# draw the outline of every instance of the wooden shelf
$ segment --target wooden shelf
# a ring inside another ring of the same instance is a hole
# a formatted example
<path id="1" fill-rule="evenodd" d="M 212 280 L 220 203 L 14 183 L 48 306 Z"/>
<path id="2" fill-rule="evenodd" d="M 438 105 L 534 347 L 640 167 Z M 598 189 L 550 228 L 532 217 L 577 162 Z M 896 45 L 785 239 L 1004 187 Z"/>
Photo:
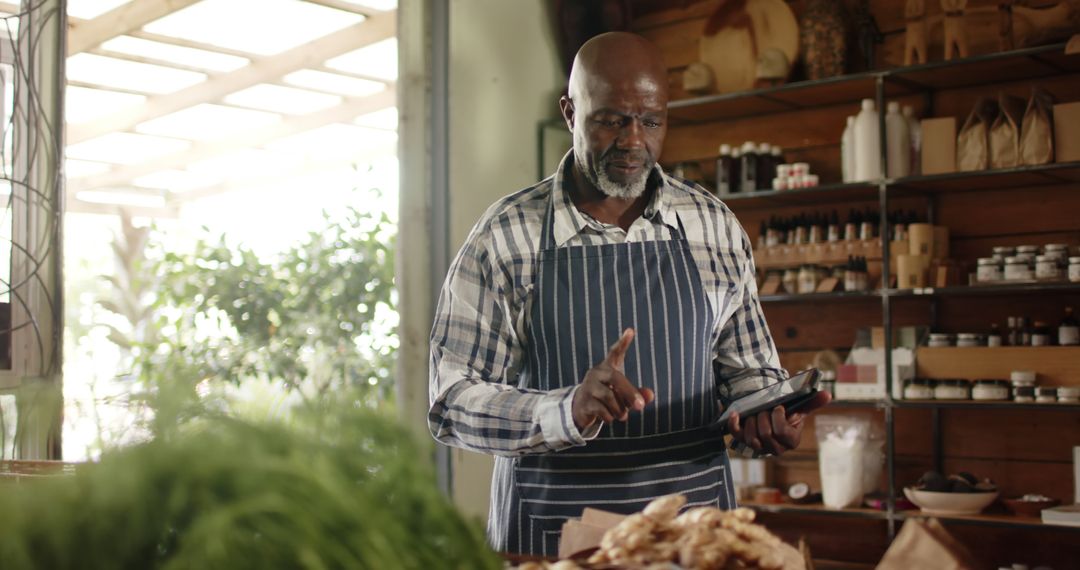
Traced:
<path id="1" fill-rule="evenodd" d="M 829 184 L 807 189 L 780 191 L 764 191 L 723 195 L 719 198 L 733 210 L 751 210 L 782 206 L 816 205 L 832 203 L 873 200 L 878 197 L 879 188 L 883 187 L 890 198 L 995 190 L 1028 189 L 1035 187 L 1080 183 L 1080 161 L 1001 169 L 949 173 L 934 175 L 909 177 L 871 182 Z"/>
<path id="2" fill-rule="evenodd" d="M 767 504 L 745 501 L 739 505 L 763 512 L 774 513 L 791 513 L 830 516 L 881 519 L 887 519 L 889 515 L 885 511 L 867 508 L 854 508 L 834 509 L 828 508 L 821 504 L 810 504 L 802 505 L 789 503 L 777 504 Z"/>
<path id="3" fill-rule="evenodd" d="M 1016 516 L 1005 514 L 951 515 L 947 516 L 935 515 L 927 515 L 917 511 L 901 511 L 894 514 L 894 519 L 903 520 L 910 518 L 936 518 L 945 522 L 994 526 L 1061 529 L 1068 531 L 1075 531 L 1080 532 L 1080 527 L 1074 527 L 1062 525 L 1050 525 L 1043 523 L 1041 518 Z"/>
<path id="4" fill-rule="evenodd" d="M 833 77 L 820 80 L 796 82 L 773 87 L 675 100 L 668 103 L 669 119 L 674 125 L 709 122 L 849 103 L 853 104 L 864 98 L 875 98 L 879 79 L 886 98 L 908 94 L 1054 76 L 1080 71 L 1080 56 L 1064 55 L 1064 44 L 1051 45 L 977 56 L 959 60 L 933 62 L 921 65 Z"/>
<path id="5" fill-rule="evenodd" d="M 947 173 L 935 175 L 908 177 L 887 181 L 886 186 L 893 197 L 900 197 L 915 195 L 996 190 L 1076 183 L 1080 180 L 1080 162 L 1066 162 L 1011 168 Z"/>
<path id="6" fill-rule="evenodd" d="M 876 299 L 880 299 L 880 293 L 876 292 L 864 292 L 854 291 L 852 292 L 810 293 L 806 294 L 781 294 L 761 295 L 759 300 L 764 303 L 804 302 L 811 301 L 843 301 Z"/>
<path id="7" fill-rule="evenodd" d="M 1029 282 L 1000 283 L 981 285 L 910 289 L 887 289 L 882 291 L 883 295 L 900 298 L 915 297 L 954 297 L 977 296 L 1031 294 L 1058 293 L 1080 293 L 1080 283 L 1060 281 L 1027 281 Z"/>
<path id="8" fill-rule="evenodd" d="M 1002 409 L 1006 410 L 1015 409 L 1057 411 L 1080 411 L 1080 404 L 1041 403 L 1020 403 L 1009 401 L 985 401 L 957 400 L 894 400 L 892 406 L 899 408 L 932 408 L 990 410 Z"/>
<path id="9" fill-rule="evenodd" d="M 826 184 L 811 188 L 791 190 L 769 190 L 753 192 L 724 194 L 718 197 L 733 209 L 759 209 L 779 206 L 810 205 L 825 203 L 850 202 L 872 200 L 878 197 L 879 187 L 877 183 L 865 182 L 847 183 Z"/>

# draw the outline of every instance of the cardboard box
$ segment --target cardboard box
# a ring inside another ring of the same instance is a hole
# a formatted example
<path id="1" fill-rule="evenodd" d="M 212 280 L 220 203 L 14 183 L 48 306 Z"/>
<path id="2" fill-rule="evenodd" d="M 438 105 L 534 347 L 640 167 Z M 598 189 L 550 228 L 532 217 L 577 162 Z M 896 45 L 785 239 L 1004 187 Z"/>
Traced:
<path id="1" fill-rule="evenodd" d="M 952 117 L 925 119 L 921 121 L 922 142 L 921 157 L 921 174 L 926 175 L 956 172 L 956 148 L 957 134 L 956 119 Z"/>
<path id="2" fill-rule="evenodd" d="M 1080 160 L 1080 102 L 1072 102 L 1053 105 L 1053 112 L 1055 155 L 1055 162 L 1068 162 Z"/>

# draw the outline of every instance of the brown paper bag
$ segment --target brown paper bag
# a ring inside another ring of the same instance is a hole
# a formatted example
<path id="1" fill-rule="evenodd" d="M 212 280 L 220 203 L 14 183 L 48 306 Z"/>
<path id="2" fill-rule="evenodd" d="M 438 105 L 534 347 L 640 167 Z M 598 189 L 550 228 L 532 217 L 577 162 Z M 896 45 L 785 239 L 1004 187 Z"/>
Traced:
<path id="1" fill-rule="evenodd" d="M 1053 118 L 1052 114 L 1053 98 L 1051 94 L 1041 88 L 1034 88 L 1023 117 L 1020 142 L 1021 164 L 1028 165 L 1035 165 L 1046 164 L 1054 161 L 1054 147 Z"/>
<path id="2" fill-rule="evenodd" d="M 990 168 L 1012 168 L 1020 165 L 1020 149 L 1021 127 L 1025 110 L 1025 101 L 1021 98 L 1000 93 L 998 99 L 999 113 L 990 128 L 989 135 L 989 143 L 990 151 L 989 162 Z"/>
<path id="3" fill-rule="evenodd" d="M 957 138 L 957 164 L 960 171 L 970 171 L 987 169 L 989 164 L 989 129 L 998 115 L 998 104 L 995 99 L 987 98 L 981 98 L 976 104 L 964 124 Z"/>
<path id="4" fill-rule="evenodd" d="M 922 520 L 913 518 L 906 522 L 878 565 L 875 570 L 908 570 L 917 568 L 923 570 L 974 570 L 978 567 L 970 551 L 949 534 L 937 519 Z"/>

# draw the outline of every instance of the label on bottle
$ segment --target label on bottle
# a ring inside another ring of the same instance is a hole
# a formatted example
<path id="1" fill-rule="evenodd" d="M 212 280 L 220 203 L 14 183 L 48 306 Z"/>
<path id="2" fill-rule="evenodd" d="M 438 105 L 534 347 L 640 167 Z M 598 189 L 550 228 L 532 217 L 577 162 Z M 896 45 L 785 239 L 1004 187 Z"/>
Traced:
<path id="1" fill-rule="evenodd" d="M 1050 342 L 1050 336 L 1047 334 L 1041 333 L 1031 334 L 1031 346 L 1049 346 Z"/>
<path id="2" fill-rule="evenodd" d="M 1061 326 L 1058 330 L 1059 345 L 1065 346 L 1080 345 L 1080 327 L 1076 326 Z"/>

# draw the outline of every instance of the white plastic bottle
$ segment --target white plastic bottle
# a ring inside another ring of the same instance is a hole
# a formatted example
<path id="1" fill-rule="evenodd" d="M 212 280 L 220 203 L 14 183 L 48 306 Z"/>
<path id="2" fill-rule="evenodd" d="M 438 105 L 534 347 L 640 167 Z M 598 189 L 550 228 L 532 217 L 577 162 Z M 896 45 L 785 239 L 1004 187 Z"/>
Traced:
<path id="1" fill-rule="evenodd" d="M 911 147 L 910 175 L 917 175 L 921 174 L 921 124 L 918 118 L 915 117 L 913 107 L 909 105 L 905 105 L 902 109 L 902 113 L 908 124 Z"/>
<path id="2" fill-rule="evenodd" d="M 909 175 L 911 158 L 911 139 L 907 120 L 901 115 L 899 102 L 895 101 L 890 101 L 887 106 L 887 112 L 885 117 L 887 148 L 887 170 L 888 178 L 901 178 Z"/>
<path id="3" fill-rule="evenodd" d="M 855 180 L 854 165 L 854 150 L 855 146 L 854 141 L 855 117 L 850 115 L 847 119 L 847 123 L 841 139 L 842 179 L 845 184 Z"/>
<path id="4" fill-rule="evenodd" d="M 882 171 L 881 164 L 881 146 L 879 120 L 873 99 L 862 99 L 862 108 L 856 118 L 854 129 L 854 181 L 875 181 L 881 178 Z"/>

